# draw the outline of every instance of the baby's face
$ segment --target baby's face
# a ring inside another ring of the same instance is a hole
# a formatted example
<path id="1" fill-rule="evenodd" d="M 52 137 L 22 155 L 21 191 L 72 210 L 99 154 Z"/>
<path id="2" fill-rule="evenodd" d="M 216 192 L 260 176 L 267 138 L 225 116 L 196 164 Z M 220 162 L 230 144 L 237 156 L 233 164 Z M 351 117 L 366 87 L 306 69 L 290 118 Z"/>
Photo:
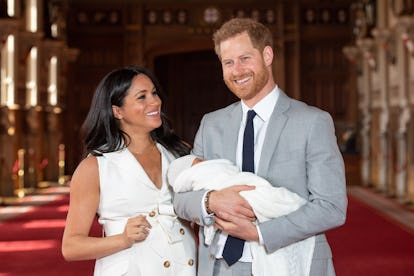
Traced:
<path id="1" fill-rule="evenodd" d="M 196 157 L 193 161 L 192 163 L 192 167 L 193 166 L 199 163 L 204 161 L 205 160 Z"/>

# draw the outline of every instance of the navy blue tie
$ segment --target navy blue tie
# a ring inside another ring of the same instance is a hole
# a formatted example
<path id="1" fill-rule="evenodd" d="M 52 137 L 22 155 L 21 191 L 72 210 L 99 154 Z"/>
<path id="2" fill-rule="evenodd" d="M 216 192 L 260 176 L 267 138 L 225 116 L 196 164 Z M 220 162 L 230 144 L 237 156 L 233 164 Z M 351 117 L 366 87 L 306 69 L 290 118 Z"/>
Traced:
<path id="1" fill-rule="evenodd" d="M 242 167 L 242 171 L 254 172 L 254 133 L 253 120 L 256 114 L 254 110 L 249 110 L 247 114 L 247 119 L 243 139 Z M 226 242 L 223 252 L 223 257 L 227 264 L 230 266 L 237 262 L 241 258 L 243 251 L 245 241 L 241 239 L 229 235 Z"/>

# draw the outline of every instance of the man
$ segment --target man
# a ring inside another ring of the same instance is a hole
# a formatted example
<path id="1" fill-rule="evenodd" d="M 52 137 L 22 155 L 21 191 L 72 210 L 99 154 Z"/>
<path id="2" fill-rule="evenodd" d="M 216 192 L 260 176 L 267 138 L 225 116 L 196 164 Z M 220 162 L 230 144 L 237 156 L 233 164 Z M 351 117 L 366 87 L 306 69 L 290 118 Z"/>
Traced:
<path id="1" fill-rule="evenodd" d="M 330 248 L 323 232 L 341 225 L 345 222 L 347 203 L 343 160 L 338 148 L 331 116 L 325 112 L 290 98 L 280 90 L 273 79 L 272 64 L 274 55 L 272 46 L 273 40 L 270 32 L 265 26 L 253 20 L 236 18 L 225 23 L 214 35 L 215 50 L 222 64 L 223 78 L 229 89 L 241 100 L 227 107 L 205 115 L 202 120 L 194 142 L 193 154 L 205 159 L 225 158 L 234 162 L 245 171 L 251 171 L 266 179 L 275 187 L 284 187 L 306 199 L 308 202 L 292 213 L 261 223 L 254 224 L 254 214 L 250 205 L 239 195 L 240 191 L 251 189 L 248 185 L 239 185 L 219 190 L 205 190 L 175 194 L 174 205 L 178 216 L 200 224 L 199 266 L 198 275 L 218 276 L 231 275 L 252 275 L 250 242 L 258 242 L 264 245 L 266 252 L 270 254 L 283 247 L 315 235 L 316 241 L 309 275 L 321 276 L 326 275 L 335 275 Z M 203 226 L 213 224 L 220 229 L 222 233 L 216 235 L 209 247 L 204 243 Z"/>

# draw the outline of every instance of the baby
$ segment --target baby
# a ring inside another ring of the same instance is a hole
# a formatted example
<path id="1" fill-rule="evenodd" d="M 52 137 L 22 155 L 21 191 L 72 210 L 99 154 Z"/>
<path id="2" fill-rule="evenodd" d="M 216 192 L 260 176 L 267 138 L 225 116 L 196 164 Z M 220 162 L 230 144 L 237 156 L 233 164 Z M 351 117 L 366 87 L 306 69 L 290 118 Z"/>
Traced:
<path id="1" fill-rule="evenodd" d="M 240 171 L 233 163 L 225 159 L 203 160 L 193 155 L 186 155 L 171 162 L 167 175 L 169 183 L 176 193 L 202 189 L 217 190 L 225 188 L 233 185 L 252 185 L 256 187 L 254 190 L 242 191 L 239 194 L 246 199 L 252 207 L 259 223 L 265 222 L 270 219 L 285 215 L 294 211 L 307 202 L 305 199 L 283 187 L 274 187 L 269 182 L 253 173 Z M 292 244 L 269 254 L 266 253 L 264 246 L 256 242 L 251 242 L 251 246 L 253 258 L 252 267 L 253 275 L 269 275 L 270 271 L 278 271 L 278 275 L 309 275 L 310 267 L 315 241 L 315 237 L 313 236 L 304 240 Z M 209 245 L 213 239 L 216 229 L 212 226 L 204 226 L 205 243 Z"/>

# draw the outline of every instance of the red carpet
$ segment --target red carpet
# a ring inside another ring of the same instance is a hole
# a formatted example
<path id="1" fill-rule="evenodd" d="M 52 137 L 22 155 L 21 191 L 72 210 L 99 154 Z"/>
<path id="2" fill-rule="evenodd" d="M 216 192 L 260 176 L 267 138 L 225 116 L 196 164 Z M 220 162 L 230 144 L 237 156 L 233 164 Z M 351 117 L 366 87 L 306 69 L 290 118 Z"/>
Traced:
<path id="1" fill-rule="evenodd" d="M 349 196 L 348 217 L 345 225 L 327 233 L 328 239 L 331 245 L 334 257 L 334 263 L 338 276 L 403 276 L 414 275 L 414 231 L 409 232 L 390 220 L 385 218 L 374 210 L 359 201 Z"/>
<path id="2" fill-rule="evenodd" d="M 349 197 L 348 219 L 344 226 L 327 233 L 333 250 L 335 267 L 338 276 L 389 276 L 405 276 L 414 274 L 414 232 L 410 233 L 389 220 L 359 201 Z M 37 275 L 45 276 L 54 275 L 64 276 L 69 275 L 92 275 L 94 261 L 74 262 L 69 263 L 64 261 L 60 251 L 62 234 L 68 205 L 68 195 L 61 195 L 54 202 L 40 206 L 35 207 L 27 213 L 0 222 L 0 276 Z M 99 231 L 95 228 L 94 235 L 98 235 Z"/>
<path id="3" fill-rule="evenodd" d="M 69 262 L 65 262 L 61 254 L 61 242 L 68 206 L 68 195 L 60 195 L 57 200 L 51 203 L 36 207 L 29 212 L 0 223 L 0 276 L 28 275 L 44 276 L 53 275 L 65 276 L 74 275 L 93 275 L 93 269 L 94 261 Z"/>

